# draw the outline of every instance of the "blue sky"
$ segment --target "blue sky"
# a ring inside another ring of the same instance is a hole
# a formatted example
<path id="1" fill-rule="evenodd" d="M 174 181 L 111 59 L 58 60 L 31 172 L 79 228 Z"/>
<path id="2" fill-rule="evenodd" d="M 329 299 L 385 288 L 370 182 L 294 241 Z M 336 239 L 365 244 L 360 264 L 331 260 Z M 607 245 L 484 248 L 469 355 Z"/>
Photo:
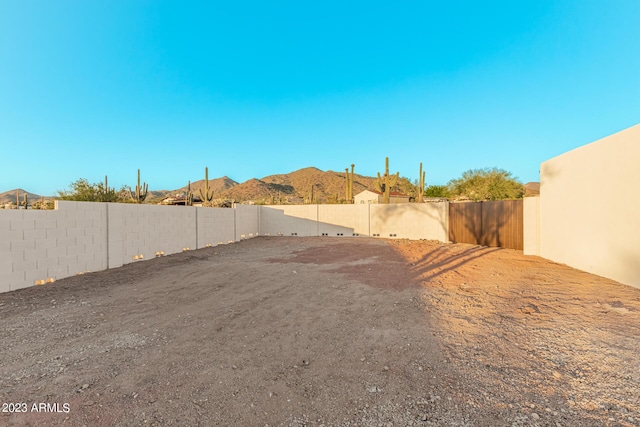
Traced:
<path id="1" fill-rule="evenodd" d="M 469 169 L 495 166 L 510 171 L 523 182 L 537 181 L 540 162 L 640 122 L 640 3 L 636 0 L 562 1 L 343 2 L 257 1 L 67 1 L 3 0 L 0 4 L 0 143 L 3 161 L 0 167 L 0 192 L 19 187 L 38 194 L 51 195 L 81 177 L 99 183 L 107 174 L 112 186 L 134 185 L 138 167 L 151 189 L 175 189 L 202 178 L 205 165 L 211 178 L 227 175 L 238 182 L 311 166 L 338 172 L 355 162 L 356 173 L 373 176 L 384 168 L 384 156 L 390 156 L 390 170 L 415 180 L 420 162 L 424 162 L 428 184 L 443 184 Z"/>

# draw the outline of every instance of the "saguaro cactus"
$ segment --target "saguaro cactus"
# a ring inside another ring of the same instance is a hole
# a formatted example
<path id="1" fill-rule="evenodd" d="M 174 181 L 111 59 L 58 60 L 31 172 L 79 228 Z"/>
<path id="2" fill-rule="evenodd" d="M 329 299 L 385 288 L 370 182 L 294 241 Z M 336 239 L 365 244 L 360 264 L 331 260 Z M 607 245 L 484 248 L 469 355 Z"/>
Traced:
<path id="1" fill-rule="evenodd" d="M 204 193 L 202 188 L 199 190 L 202 202 L 205 203 L 211 203 L 213 199 L 213 189 L 209 190 L 208 169 L 208 167 L 205 167 L 205 174 Z"/>
<path id="2" fill-rule="evenodd" d="M 346 185 L 345 195 L 346 203 L 353 203 L 353 191 L 354 173 L 354 169 L 355 165 L 351 163 L 351 173 L 349 173 L 349 169 L 347 168 L 345 169 Z"/>
<path id="3" fill-rule="evenodd" d="M 314 204 L 315 202 L 315 186 L 312 184 L 310 188 L 310 192 L 308 197 L 307 199 L 307 203 L 310 204 Z"/>
<path id="4" fill-rule="evenodd" d="M 420 165 L 419 182 L 417 192 L 417 201 L 418 203 L 422 203 L 424 199 L 422 198 L 424 197 L 425 185 L 426 172 L 423 172 L 422 163 L 421 161 Z"/>
<path id="5" fill-rule="evenodd" d="M 347 168 L 345 168 L 345 203 L 349 203 L 349 178 L 350 180 L 349 173 L 349 169 Z"/>
<path id="6" fill-rule="evenodd" d="M 374 185 L 379 192 L 383 193 L 383 204 L 389 204 L 391 186 L 392 188 L 397 182 L 399 178 L 399 171 L 394 175 L 389 175 L 389 160 L 386 156 L 385 167 L 385 172 L 382 177 L 379 172 L 377 174 L 378 178 Z"/>
<path id="7" fill-rule="evenodd" d="M 113 202 L 117 200 L 117 196 L 114 188 L 110 188 L 108 184 L 108 179 L 107 175 L 105 175 L 104 184 L 100 189 L 100 193 L 99 200 L 102 202 Z"/>
<path id="8" fill-rule="evenodd" d="M 191 192 L 190 181 L 188 183 L 188 188 L 185 200 L 185 205 L 188 206 L 193 206 L 193 193 Z"/>
<path id="9" fill-rule="evenodd" d="M 148 194 L 148 184 L 144 182 L 141 186 L 140 179 L 140 169 L 138 169 L 137 176 L 137 183 L 135 191 L 135 196 L 130 187 L 129 186 L 129 190 L 130 196 L 133 201 L 137 203 L 143 203 L 146 198 Z"/>

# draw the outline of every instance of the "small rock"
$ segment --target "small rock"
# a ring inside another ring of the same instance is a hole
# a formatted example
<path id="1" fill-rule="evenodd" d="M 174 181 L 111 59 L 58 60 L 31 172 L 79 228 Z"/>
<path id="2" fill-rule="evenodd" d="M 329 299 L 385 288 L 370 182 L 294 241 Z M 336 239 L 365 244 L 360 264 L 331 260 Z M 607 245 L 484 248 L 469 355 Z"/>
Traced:
<path id="1" fill-rule="evenodd" d="M 538 414 L 534 412 L 535 413 L 531 413 L 531 417 L 535 420 L 539 419 L 539 415 Z"/>
<path id="2" fill-rule="evenodd" d="M 82 389 L 87 389 L 89 386 L 89 384 L 83 384 L 82 387 Z"/>

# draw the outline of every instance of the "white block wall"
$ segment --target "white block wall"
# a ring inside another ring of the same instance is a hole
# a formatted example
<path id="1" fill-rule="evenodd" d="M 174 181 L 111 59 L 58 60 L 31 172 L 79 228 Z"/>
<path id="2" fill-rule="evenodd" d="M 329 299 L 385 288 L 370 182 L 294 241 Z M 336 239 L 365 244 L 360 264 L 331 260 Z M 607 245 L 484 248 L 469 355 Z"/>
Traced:
<path id="1" fill-rule="evenodd" d="M 258 236 L 260 232 L 260 207 L 252 205 L 236 205 L 234 210 L 235 212 L 236 223 L 235 228 L 235 240 L 238 241 Z"/>
<path id="2" fill-rule="evenodd" d="M 414 239 L 430 239 L 448 242 L 448 202 L 432 202 L 420 204 L 392 204 L 388 205 L 372 204 L 346 205 L 307 205 L 285 206 L 261 206 L 261 230 L 263 234 L 277 235 L 320 236 L 325 233 L 331 236 L 341 235 L 346 236 L 360 235 L 365 236 L 392 237 Z"/>
<path id="3" fill-rule="evenodd" d="M 385 238 L 392 234 L 400 238 L 447 240 L 448 220 L 448 207 L 446 203 L 431 204 L 375 205 L 328 205 L 260 206 L 237 205 L 234 209 L 58 201 L 54 211 L 22 210 L 0 210 L 0 293 L 34 285 L 38 281 L 50 279 L 56 280 L 80 273 L 118 267 L 128 263 L 151 259 L 159 252 L 169 255 L 180 252 L 185 248 L 194 249 L 242 240 L 260 235 L 335 236 L 372 235 L 376 233 Z"/>
<path id="4" fill-rule="evenodd" d="M 370 214 L 370 227 L 371 235 L 388 238 L 427 239 L 448 242 L 448 202 L 431 202 L 419 204 L 415 203 L 407 204 L 372 204 Z"/>
<path id="5" fill-rule="evenodd" d="M 235 241 L 235 210 L 226 208 L 196 208 L 197 216 L 197 234 L 198 248 L 210 246 L 215 246 L 219 244 L 226 244 Z"/>
<path id="6" fill-rule="evenodd" d="M 34 285 L 38 280 L 59 279 L 84 272 L 102 270 L 106 268 L 107 239 L 106 228 L 106 208 L 105 204 L 64 202 L 58 202 L 59 210 L 51 211 L 25 210 L 6 210 L 0 216 L 0 293 Z"/>
<path id="7" fill-rule="evenodd" d="M 260 222 L 261 232 L 264 235 L 280 235 L 289 236 L 293 235 L 302 236 L 318 236 L 318 205 L 291 205 L 279 206 L 261 206 Z"/>
<path id="8" fill-rule="evenodd" d="M 318 205 L 318 231 L 321 235 L 325 234 L 331 236 L 341 235 L 348 236 L 358 235 L 363 236 L 370 236 L 369 204 L 357 204 L 355 205 Z"/>
<path id="9" fill-rule="evenodd" d="M 147 205 L 108 203 L 108 212 L 109 254 L 108 258 L 109 268 L 118 267 L 131 262 L 140 261 L 133 258 L 149 259 L 155 257 L 157 252 L 162 252 L 166 255 L 180 252 L 185 248 L 196 249 L 197 230 L 196 207 Z"/>

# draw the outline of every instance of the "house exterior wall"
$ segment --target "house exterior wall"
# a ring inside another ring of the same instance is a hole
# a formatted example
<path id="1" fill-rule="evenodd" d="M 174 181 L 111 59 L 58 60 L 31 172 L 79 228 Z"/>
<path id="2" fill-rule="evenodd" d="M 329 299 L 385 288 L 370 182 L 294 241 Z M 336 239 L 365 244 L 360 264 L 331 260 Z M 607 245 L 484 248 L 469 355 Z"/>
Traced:
<path id="1" fill-rule="evenodd" d="M 637 193 L 640 180 L 640 124 L 568 152 L 544 162 L 541 166 L 540 224 L 540 253 L 542 257 L 640 288 L 640 198 Z"/>
<path id="2" fill-rule="evenodd" d="M 365 204 L 378 203 L 379 201 L 379 195 L 373 192 L 368 190 L 365 190 L 361 192 L 354 196 L 354 203 L 357 204 Z"/>
<path id="3" fill-rule="evenodd" d="M 383 195 L 374 192 L 369 190 L 365 190 L 354 196 L 354 204 L 379 204 L 383 203 Z M 410 203 L 410 197 L 408 196 L 390 195 L 389 203 L 393 204 L 400 203 Z"/>

